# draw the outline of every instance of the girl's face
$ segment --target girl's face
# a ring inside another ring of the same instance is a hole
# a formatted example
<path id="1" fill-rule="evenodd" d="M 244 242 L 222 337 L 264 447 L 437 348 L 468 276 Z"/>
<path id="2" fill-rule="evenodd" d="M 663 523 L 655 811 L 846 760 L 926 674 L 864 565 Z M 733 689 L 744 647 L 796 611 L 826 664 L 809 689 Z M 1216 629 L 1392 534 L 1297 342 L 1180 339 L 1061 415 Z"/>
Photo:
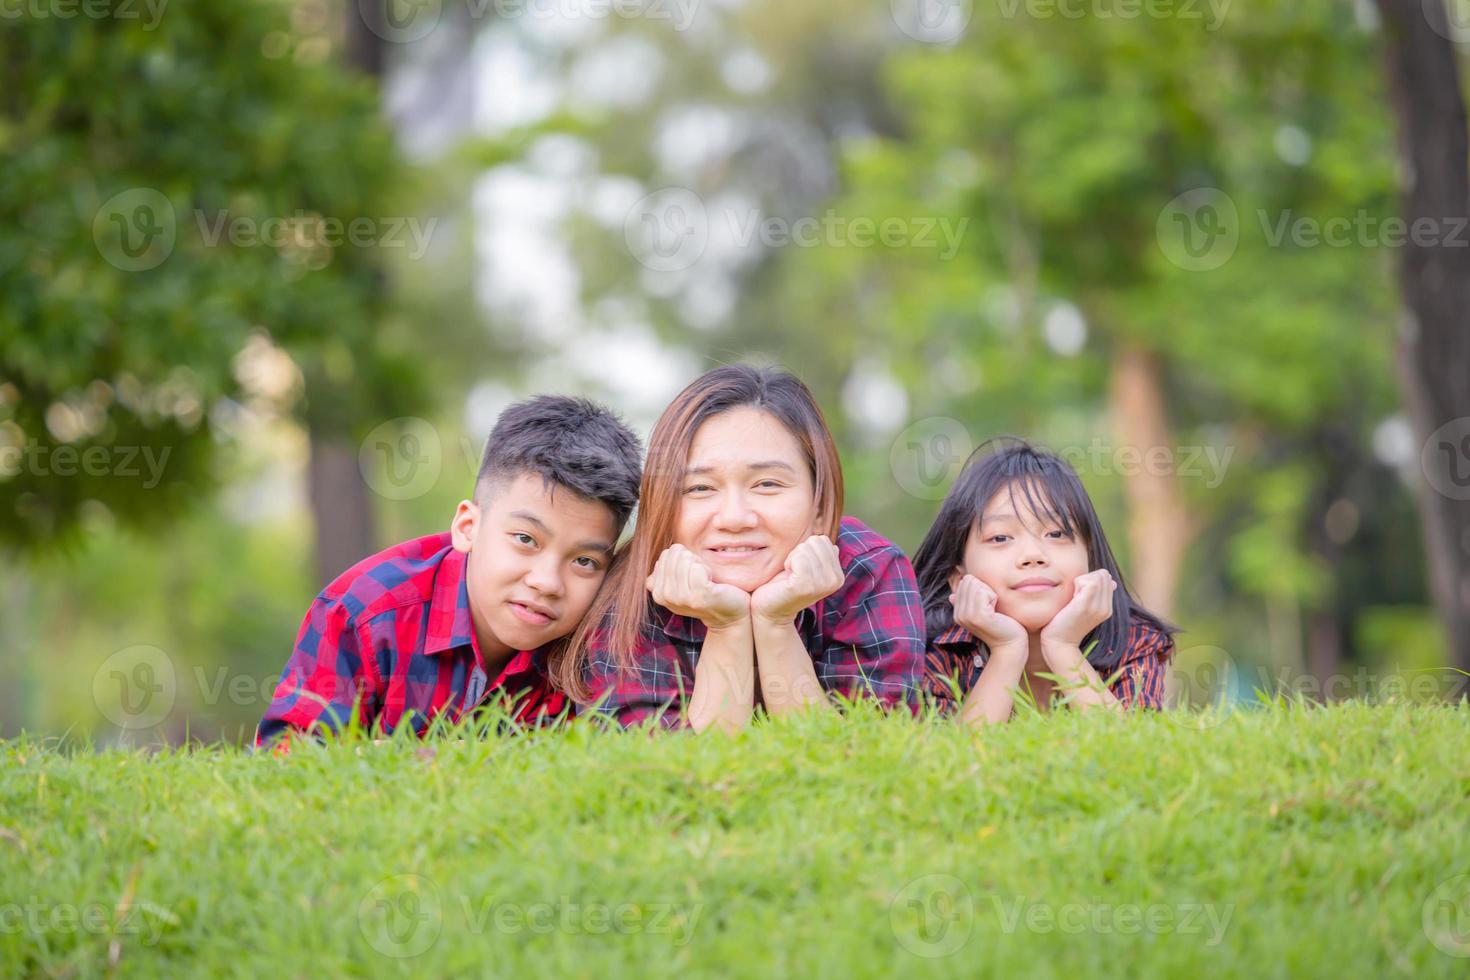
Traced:
<path id="1" fill-rule="evenodd" d="M 779 574 L 790 551 L 812 534 L 818 516 L 814 480 L 797 439 L 776 418 L 758 409 L 743 406 L 710 418 L 696 431 L 683 479 L 681 504 L 674 541 L 689 549 L 710 567 L 713 580 L 752 592 Z"/>
<path id="2" fill-rule="evenodd" d="M 1031 633 L 1042 630 L 1073 597 L 1075 578 L 1090 571 L 1086 545 L 1050 519 L 1035 514 L 1020 489 L 1014 494 L 1008 489 L 1001 490 L 984 505 L 980 521 L 971 527 L 963 558 L 963 571 L 976 577 L 998 595 L 996 611 L 1017 621 Z"/>

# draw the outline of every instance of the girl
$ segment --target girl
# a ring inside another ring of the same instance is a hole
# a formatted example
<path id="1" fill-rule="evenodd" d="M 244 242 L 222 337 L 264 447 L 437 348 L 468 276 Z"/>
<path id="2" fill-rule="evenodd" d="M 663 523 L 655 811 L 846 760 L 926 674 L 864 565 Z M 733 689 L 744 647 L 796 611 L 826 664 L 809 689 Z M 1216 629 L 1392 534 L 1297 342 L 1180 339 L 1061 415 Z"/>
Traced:
<path id="1" fill-rule="evenodd" d="M 888 706 L 914 703 L 922 683 L 924 652 L 923 614 L 911 564 L 899 549 L 853 518 L 842 516 L 843 482 L 839 456 L 822 414 L 804 383 L 782 370 L 735 365 L 714 369 L 691 383 L 664 412 L 651 433 L 635 530 L 610 569 L 604 589 L 552 672 L 559 687 L 629 727 L 652 717 L 666 727 L 738 729 L 747 723 L 758 704 L 774 715 L 809 706 L 829 707 L 828 693 L 871 696 Z"/>
<path id="2" fill-rule="evenodd" d="M 914 559 L 930 639 L 926 673 L 926 691 L 950 709 L 959 695 L 961 720 L 975 725 L 1009 720 L 1015 688 L 1025 685 L 1044 710 L 1056 690 L 1082 709 L 1098 705 L 1161 708 L 1167 660 L 1172 655 L 1174 627 L 1143 608 L 1129 593 L 1089 497 L 1072 467 L 1055 455 L 1018 440 L 1007 440 L 990 454 L 970 461 L 956 482 Z"/>

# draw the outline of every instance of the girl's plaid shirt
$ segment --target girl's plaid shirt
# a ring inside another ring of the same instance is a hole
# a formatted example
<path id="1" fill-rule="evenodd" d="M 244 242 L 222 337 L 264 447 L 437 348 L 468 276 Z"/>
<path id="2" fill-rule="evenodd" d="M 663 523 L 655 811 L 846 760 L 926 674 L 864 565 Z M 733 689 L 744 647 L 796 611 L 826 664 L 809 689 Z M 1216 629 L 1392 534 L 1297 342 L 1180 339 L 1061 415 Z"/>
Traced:
<path id="1" fill-rule="evenodd" d="M 1150 622 L 1136 616 L 1130 620 L 1127 649 L 1117 667 L 1108 670 L 1098 669 L 1104 680 L 1113 677 L 1108 689 L 1125 706 L 1157 709 L 1163 706 L 1168 662 L 1175 650 L 1172 638 Z M 957 705 L 955 686 L 961 699 L 974 687 L 985 664 L 985 657 L 977 637 L 956 624 L 938 635 L 930 643 L 926 658 L 925 692 L 945 710 L 953 710 Z"/>

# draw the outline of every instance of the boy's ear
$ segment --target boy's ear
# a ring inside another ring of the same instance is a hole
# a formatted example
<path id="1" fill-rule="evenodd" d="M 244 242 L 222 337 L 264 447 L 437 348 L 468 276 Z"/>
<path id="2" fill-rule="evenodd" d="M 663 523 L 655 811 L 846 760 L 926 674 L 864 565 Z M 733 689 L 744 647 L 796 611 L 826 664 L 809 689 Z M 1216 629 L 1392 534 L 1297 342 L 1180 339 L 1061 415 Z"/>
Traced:
<path id="1" fill-rule="evenodd" d="M 480 505 L 471 500 L 462 500 L 459 504 L 451 524 L 452 545 L 456 551 L 467 554 L 470 552 L 481 517 Z"/>

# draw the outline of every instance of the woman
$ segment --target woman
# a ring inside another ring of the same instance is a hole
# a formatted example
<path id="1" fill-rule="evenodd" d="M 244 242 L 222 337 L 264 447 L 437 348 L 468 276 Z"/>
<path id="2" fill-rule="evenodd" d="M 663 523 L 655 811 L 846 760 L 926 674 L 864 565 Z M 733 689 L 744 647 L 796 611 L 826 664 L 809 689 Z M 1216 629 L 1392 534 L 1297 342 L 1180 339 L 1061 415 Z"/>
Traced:
<path id="1" fill-rule="evenodd" d="M 785 371 L 732 364 L 710 371 L 687 386 L 664 412 L 651 434 L 636 526 L 585 621 L 551 671 L 560 688 L 628 727 L 652 718 L 666 727 L 740 729 L 759 704 L 773 716 L 811 706 L 829 709 L 829 693 L 872 696 L 887 706 L 915 703 L 923 675 L 924 619 L 911 565 L 901 550 L 853 518 L 842 516 L 843 484 L 839 457 L 824 418 L 806 385 Z"/>

